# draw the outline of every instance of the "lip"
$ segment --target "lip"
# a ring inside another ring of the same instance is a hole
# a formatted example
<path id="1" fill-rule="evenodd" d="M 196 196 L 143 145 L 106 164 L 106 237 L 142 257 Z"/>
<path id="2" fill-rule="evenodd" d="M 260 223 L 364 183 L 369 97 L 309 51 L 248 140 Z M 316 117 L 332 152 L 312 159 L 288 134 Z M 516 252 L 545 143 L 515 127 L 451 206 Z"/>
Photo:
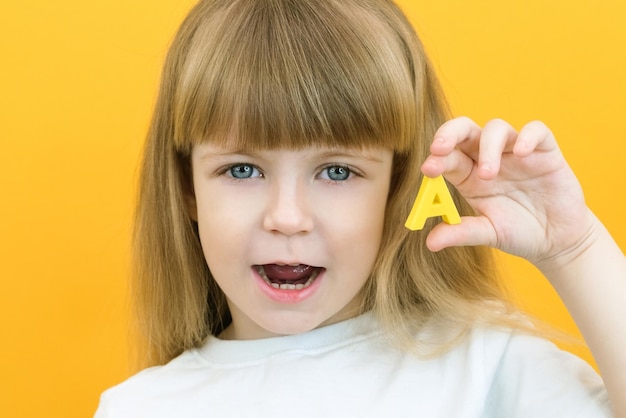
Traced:
<path id="1" fill-rule="evenodd" d="M 270 299 L 275 302 L 283 304 L 295 304 L 300 303 L 311 297 L 316 293 L 324 279 L 326 270 L 325 268 L 321 267 L 318 275 L 308 287 L 301 289 L 285 289 L 275 288 L 267 284 L 257 271 L 256 266 L 252 266 L 251 269 L 252 274 L 261 292 Z M 288 264 L 286 263 L 275 263 L 278 264 Z"/>

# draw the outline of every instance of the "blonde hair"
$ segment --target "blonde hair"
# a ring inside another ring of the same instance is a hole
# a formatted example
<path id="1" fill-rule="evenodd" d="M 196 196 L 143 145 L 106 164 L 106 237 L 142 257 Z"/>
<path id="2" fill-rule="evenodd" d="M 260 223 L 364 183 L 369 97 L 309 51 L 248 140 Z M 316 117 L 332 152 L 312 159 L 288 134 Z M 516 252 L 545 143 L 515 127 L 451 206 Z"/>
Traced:
<path id="1" fill-rule="evenodd" d="M 231 321 L 224 296 L 212 277 L 201 250 L 195 223 L 190 217 L 184 200 L 192 193 L 189 153 L 195 143 L 236 139 L 245 148 L 295 148 L 315 145 L 384 147 L 394 151 L 393 170 L 382 243 L 375 267 L 361 293 L 362 311 L 373 310 L 402 348 L 412 346 L 414 330 L 430 318 L 450 319 L 463 331 L 477 320 L 499 321 L 488 301 L 500 301 L 505 298 L 495 274 L 490 250 L 479 247 L 452 248 L 434 254 L 425 247 L 425 238 L 434 221 L 418 234 L 403 228 L 420 183 L 419 166 L 426 156 L 435 131 L 448 117 L 447 107 L 434 72 L 413 29 L 400 10 L 388 0 L 203 0 L 188 14 L 172 44 L 164 66 L 160 92 L 145 147 L 134 233 L 134 297 L 139 327 L 151 355 L 148 364 L 162 364 L 187 349 L 200 345 L 209 334 L 219 334 Z M 472 211 L 455 190 L 451 191 L 462 214 Z"/>

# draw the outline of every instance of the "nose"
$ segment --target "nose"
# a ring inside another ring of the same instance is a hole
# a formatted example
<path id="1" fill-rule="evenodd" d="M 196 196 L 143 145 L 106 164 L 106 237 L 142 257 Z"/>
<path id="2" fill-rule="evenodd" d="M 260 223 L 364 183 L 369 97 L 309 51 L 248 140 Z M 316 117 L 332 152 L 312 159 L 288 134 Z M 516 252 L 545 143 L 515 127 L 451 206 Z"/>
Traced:
<path id="1" fill-rule="evenodd" d="M 274 183 L 270 187 L 270 192 L 267 201 L 267 208 L 264 216 L 263 223 L 264 229 L 271 232 L 277 232 L 289 236 L 308 233 L 313 229 L 313 218 L 311 213 L 305 184 L 301 184 L 294 178 Z"/>

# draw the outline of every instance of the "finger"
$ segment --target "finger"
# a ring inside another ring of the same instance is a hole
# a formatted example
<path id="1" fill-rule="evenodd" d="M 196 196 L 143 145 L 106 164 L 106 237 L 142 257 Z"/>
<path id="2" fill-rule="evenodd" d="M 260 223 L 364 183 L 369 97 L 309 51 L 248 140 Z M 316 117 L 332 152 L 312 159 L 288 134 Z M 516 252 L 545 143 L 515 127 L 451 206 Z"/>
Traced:
<path id="1" fill-rule="evenodd" d="M 508 123 L 500 119 L 494 119 L 486 124 L 482 131 L 479 148 L 478 169 L 478 173 L 479 177 L 485 180 L 493 179 L 499 172 L 503 153 L 512 151 L 514 145 L 518 135 L 515 129 Z"/>
<path id="2" fill-rule="evenodd" d="M 458 117 L 445 123 L 437 130 L 430 148 L 431 154 L 427 159 L 422 166 L 422 172 L 429 177 L 435 177 L 439 175 L 444 174 L 447 180 L 456 186 L 465 180 L 471 173 L 474 168 L 474 159 L 478 154 L 478 146 L 476 146 L 474 152 L 469 152 L 470 144 L 478 144 L 481 133 L 481 128 L 473 121 L 467 117 Z M 465 150 L 461 150 L 457 145 L 466 143 Z"/>
<path id="3" fill-rule="evenodd" d="M 433 142 L 430 148 L 431 154 L 438 156 L 444 156 L 449 154 L 460 144 L 465 142 L 470 143 L 477 143 L 480 138 L 481 132 L 480 126 L 467 117 L 458 117 L 444 123 L 435 133 Z M 471 152 L 469 155 L 472 156 Z"/>
<path id="4" fill-rule="evenodd" d="M 514 154 L 519 157 L 524 157 L 536 150 L 545 151 L 551 151 L 557 149 L 558 145 L 554 136 L 550 129 L 543 123 L 539 121 L 534 121 L 525 125 L 520 131 L 513 149 Z"/>
<path id="5" fill-rule="evenodd" d="M 429 177 L 433 178 L 443 174 L 448 181 L 457 186 L 469 177 L 475 165 L 473 160 L 460 150 L 455 149 L 446 156 L 439 156 L 431 155 L 426 159 L 421 168 L 423 174 Z"/>
<path id="6" fill-rule="evenodd" d="M 492 247 L 497 247 L 497 240 L 495 231 L 492 225 L 487 218 L 481 216 L 471 217 L 461 217 L 462 220 L 460 224 L 450 225 L 443 222 L 434 227 L 427 237 L 426 244 L 430 251 L 436 252 L 448 247 L 461 246 L 471 246 L 484 245 Z"/>

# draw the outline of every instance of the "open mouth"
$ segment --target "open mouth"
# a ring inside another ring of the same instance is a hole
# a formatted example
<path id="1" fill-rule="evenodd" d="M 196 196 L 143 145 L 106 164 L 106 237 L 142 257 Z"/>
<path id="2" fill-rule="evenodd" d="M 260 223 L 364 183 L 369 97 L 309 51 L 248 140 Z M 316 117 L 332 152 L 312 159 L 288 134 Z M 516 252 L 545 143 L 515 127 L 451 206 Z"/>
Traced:
<path id="1" fill-rule="evenodd" d="M 291 265 L 266 264 L 264 265 L 255 265 L 254 267 L 262 279 L 269 285 L 276 289 L 289 290 L 300 290 L 306 288 L 311 285 L 323 269 L 323 268 L 303 264 Z"/>

